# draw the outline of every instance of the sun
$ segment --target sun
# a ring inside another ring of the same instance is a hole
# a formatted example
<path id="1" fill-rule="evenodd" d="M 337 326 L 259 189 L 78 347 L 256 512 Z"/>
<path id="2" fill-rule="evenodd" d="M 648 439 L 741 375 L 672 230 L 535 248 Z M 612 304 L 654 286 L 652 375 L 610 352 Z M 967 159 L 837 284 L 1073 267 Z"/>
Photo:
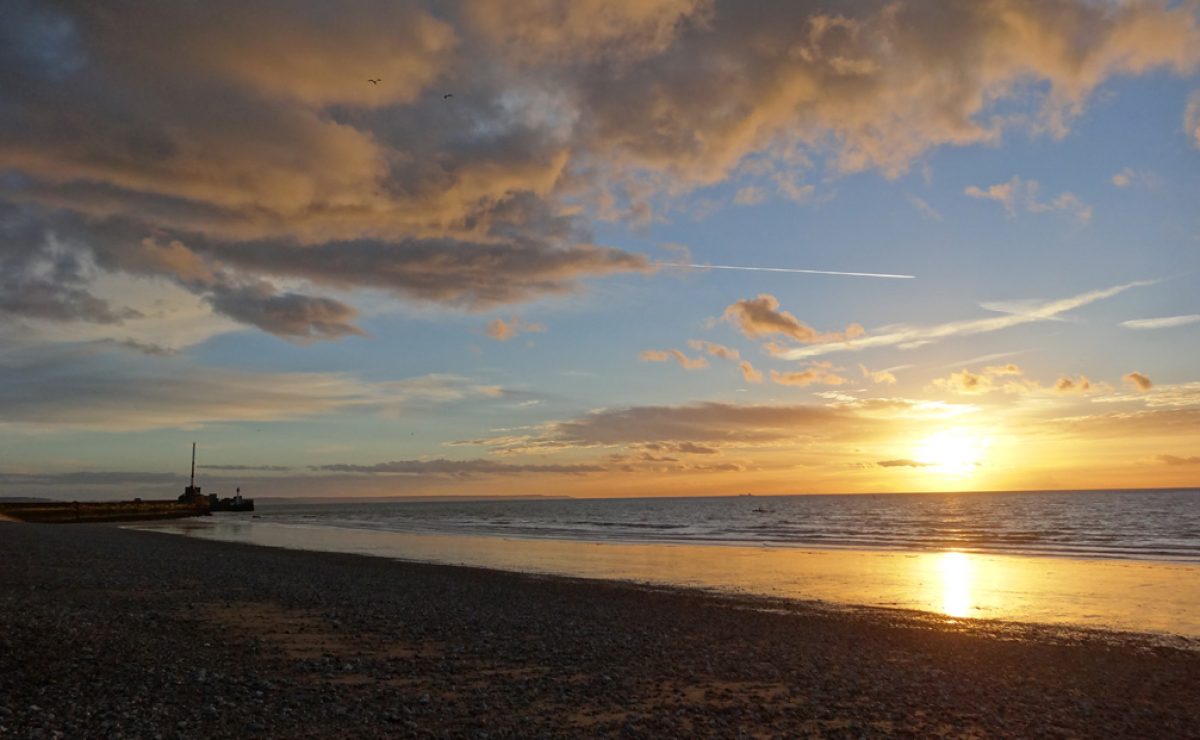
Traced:
<path id="1" fill-rule="evenodd" d="M 973 474 L 980 467 L 991 440 L 982 436 L 975 432 L 964 428 L 951 428 L 935 433 L 917 444 L 914 459 L 925 466 L 927 470 L 948 475 L 964 476 Z"/>

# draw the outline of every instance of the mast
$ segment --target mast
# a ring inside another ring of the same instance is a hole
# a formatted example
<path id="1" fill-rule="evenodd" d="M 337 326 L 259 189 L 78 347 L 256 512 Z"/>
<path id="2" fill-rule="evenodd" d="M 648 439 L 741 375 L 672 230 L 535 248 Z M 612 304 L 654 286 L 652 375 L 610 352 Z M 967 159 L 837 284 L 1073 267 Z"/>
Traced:
<path id="1" fill-rule="evenodd" d="M 192 456 L 191 467 L 190 484 L 190 488 L 194 489 L 195 458 L 196 447 L 196 443 L 193 442 Z"/>

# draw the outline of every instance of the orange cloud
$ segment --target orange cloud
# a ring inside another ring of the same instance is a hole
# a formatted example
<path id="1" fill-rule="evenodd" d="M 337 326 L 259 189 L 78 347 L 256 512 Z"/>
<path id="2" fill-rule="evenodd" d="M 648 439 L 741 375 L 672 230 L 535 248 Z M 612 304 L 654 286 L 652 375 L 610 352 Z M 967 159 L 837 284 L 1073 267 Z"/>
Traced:
<path id="1" fill-rule="evenodd" d="M 736 349 L 708 341 L 698 340 L 689 340 L 688 344 L 693 350 L 704 351 L 713 356 L 728 360 L 735 361 L 740 359 L 740 352 Z"/>
<path id="2" fill-rule="evenodd" d="M 1090 221 L 1093 209 L 1071 192 L 1063 192 L 1053 199 L 1045 201 L 1039 199 L 1040 184 L 1035 180 L 1024 181 L 1016 175 L 1009 182 L 989 186 L 986 190 L 973 185 L 966 188 L 964 192 L 968 196 L 979 199 L 993 200 L 1002 204 L 1010 216 L 1015 216 L 1019 209 L 1034 213 L 1061 211 L 1068 213 L 1082 223 Z"/>
<path id="3" fill-rule="evenodd" d="M 666 362 L 674 359 L 686 370 L 702 369 L 708 367 L 708 361 L 703 357 L 690 358 L 677 348 L 668 350 L 647 350 L 639 353 L 639 359 L 650 362 Z"/>
<path id="4" fill-rule="evenodd" d="M 897 383 L 897 379 L 893 373 L 887 370 L 871 371 L 864 365 L 860 363 L 859 367 L 863 377 L 869 379 L 876 384 L 882 384 L 893 385 Z"/>
<path id="5" fill-rule="evenodd" d="M 1133 371 L 1123 376 L 1124 381 L 1142 391 L 1150 390 L 1153 384 L 1150 378 L 1139 372 Z"/>
<path id="6" fill-rule="evenodd" d="M 1054 390 L 1059 393 L 1087 393 L 1092 390 L 1092 384 L 1087 376 L 1081 375 L 1078 379 L 1074 379 L 1064 376 L 1059 378 L 1054 385 Z"/>
<path id="7" fill-rule="evenodd" d="M 514 316 L 507 322 L 500 318 L 493 319 L 487 326 L 485 330 L 486 335 L 498 341 L 506 341 L 515 337 L 522 333 L 540 333 L 546 330 L 545 325 L 525 322 L 518 317 Z"/>
<path id="8" fill-rule="evenodd" d="M 770 371 L 771 380 L 778 385 L 803 387 L 814 384 L 829 385 L 842 385 L 848 381 L 844 378 L 831 371 L 826 367 L 815 366 L 802 371 L 780 373 L 774 370 Z"/>
<path id="9" fill-rule="evenodd" d="M 757 384 L 763 382 L 764 378 L 762 372 L 755 369 L 749 361 L 740 361 L 739 367 L 744 379 L 748 382 Z"/>
<path id="10" fill-rule="evenodd" d="M 804 343 L 818 343 L 848 341 L 863 335 L 865 331 L 860 324 L 850 324 L 844 332 L 821 333 L 803 323 L 790 313 L 781 309 L 778 301 L 772 294 L 760 294 L 757 298 L 739 300 L 725 309 L 724 318 L 739 328 L 748 338 L 755 339 L 774 334 L 780 334 Z"/>

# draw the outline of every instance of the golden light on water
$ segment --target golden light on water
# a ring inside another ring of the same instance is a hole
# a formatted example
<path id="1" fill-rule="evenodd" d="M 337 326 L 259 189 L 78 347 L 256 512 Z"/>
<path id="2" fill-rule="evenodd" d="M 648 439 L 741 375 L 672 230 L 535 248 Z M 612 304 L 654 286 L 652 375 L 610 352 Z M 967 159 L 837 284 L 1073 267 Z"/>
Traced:
<path id="1" fill-rule="evenodd" d="M 973 474 L 982 463 L 991 439 L 966 428 L 956 427 L 937 432 L 918 443 L 914 457 L 916 461 L 925 465 L 927 470 L 947 475 L 964 476 Z"/>
<path id="2" fill-rule="evenodd" d="M 942 580 L 942 610 L 946 615 L 956 617 L 967 617 L 971 615 L 972 603 L 971 589 L 973 578 L 973 566 L 970 556 L 961 552 L 944 552 L 941 557 L 939 564 Z"/>

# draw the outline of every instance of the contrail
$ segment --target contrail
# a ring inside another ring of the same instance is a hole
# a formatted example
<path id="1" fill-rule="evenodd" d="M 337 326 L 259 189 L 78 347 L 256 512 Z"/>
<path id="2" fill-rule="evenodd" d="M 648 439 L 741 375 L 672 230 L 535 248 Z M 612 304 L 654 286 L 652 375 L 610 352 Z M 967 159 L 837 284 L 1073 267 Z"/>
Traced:
<path id="1" fill-rule="evenodd" d="M 666 266 L 695 269 L 713 269 L 791 273 L 880 278 L 897 279 L 915 279 L 915 275 L 835 271 L 789 268 L 740 266 L 682 263 L 662 263 Z"/>

